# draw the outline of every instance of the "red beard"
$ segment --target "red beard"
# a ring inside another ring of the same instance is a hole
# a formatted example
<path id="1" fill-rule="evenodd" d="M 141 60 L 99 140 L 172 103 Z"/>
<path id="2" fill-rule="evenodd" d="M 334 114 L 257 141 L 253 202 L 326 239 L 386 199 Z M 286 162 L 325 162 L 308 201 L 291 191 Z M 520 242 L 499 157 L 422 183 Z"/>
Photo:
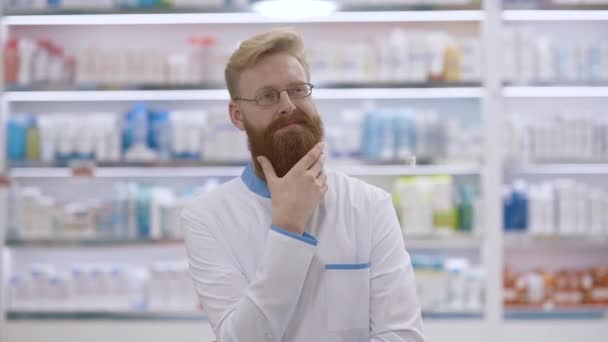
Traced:
<path id="1" fill-rule="evenodd" d="M 270 124 L 268 128 L 261 132 L 258 132 L 245 121 L 244 124 L 254 165 L 259 176 L 265 179 L 262 169 L 257 160 L 257 156 L 265 156 L 271 162 L 278 177 L 282 177 L 290 171 L 293 166 L 317 144 L 323 140 L 324 132 L 323 126 L 319 115 L 310 116 L 298 110 L 290 115 L 283 115 Z M 292 124 L 297 124 L 299 126 L 285 127 Z"/>

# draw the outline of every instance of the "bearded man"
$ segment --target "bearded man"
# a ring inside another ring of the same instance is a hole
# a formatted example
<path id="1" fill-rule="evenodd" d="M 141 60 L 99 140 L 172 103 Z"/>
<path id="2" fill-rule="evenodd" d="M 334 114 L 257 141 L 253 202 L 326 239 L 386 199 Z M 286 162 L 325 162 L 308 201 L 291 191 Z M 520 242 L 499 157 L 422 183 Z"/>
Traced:
<path id="1" fill-rule="evenodd" d="M 186 206 L 182 214 L 191 274 L 201 303 L 217 338 L 222 342 L 248 342 L 277 341 L 311 342 L 334 341 L 355 342 L 424 341 L 420 308 L 416 295 L 414 275 L 409 256 L 405 249 L 399 225 L 390 195 L 385 191 L 340 173 L 326 169 L 323 139 L 323 125 L 313 100 L 309 66 L 306 61 L 301 37 L 293 30 L 280 29 L 253 36 L 239 45 L 226 66 L 225 77 L 230 95 L 229 112 L 232 123 L 247 134 L 252 158 L 240 177 L 227 182 L 213 191 L 199 195 Z"/>

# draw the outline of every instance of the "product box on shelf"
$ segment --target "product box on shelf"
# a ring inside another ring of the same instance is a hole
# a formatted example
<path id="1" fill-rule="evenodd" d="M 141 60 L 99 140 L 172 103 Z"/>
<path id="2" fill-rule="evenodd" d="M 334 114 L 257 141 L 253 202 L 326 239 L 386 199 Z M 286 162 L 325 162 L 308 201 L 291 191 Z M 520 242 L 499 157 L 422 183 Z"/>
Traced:
<path id="1" fill-rule="evenodd" d="M 16 181 L 9 189 L 9 202 L 11 210 L 8 215 L 7 239 L 11 240 L 26 241 L 82 240 L 89 241 L 121 241 L 174 240 L 183 238 L 183 233 L 180 228 L 180 215 L 185 202 L 198 193 L 209 191 L 218 186 L 221 180 L 210 178 L 201 186 L 193 187 L 183 191 L 161 186 L 152 186 L 145 183 L 125 182 L 117 182 L 102 194 L 89 191 L 90 195 L 85 199 L 64 200 L 65 195 L 44 192 L 41 188 L 32 186 L 22 186 Z M 72 187 L 73 190 L 86 189 L 87 184 L 81 184 L 80 188 Z"/>
<path id="2" fill-rule="evenodd" d="M 481 210 L 481 200 L 478 192 L 472 184 L 456 184 L 450 175 L 438 175 L 436 176 L 413 176 L 401 177 L 395 181 L 393 188 L 394 201 L 404 234 L 412 236 L 453 235 L 457 233 L 468 235 L 478 234 L 479 217 Z"/>
<path id="3" fill-rule="evenodd" d="M 583 111 L 531 116 L 515 113 L 510 116 L 507 140 L 509 159 L 518 163 L 575 162 L 597 163 L 608 161 L 608 120 L 604 117 L 602 112 Z"/>
<path id="4" fill-rule="evenodd" d="M 506 52 L 503 56 L 503 81 L 507 83 L 528 85 L 533 84 L 551 85 L 556 83 L 577 84 L 594 84 L 608 81 L 608 42 L 605 37 L 599 38 L 589 37 L 585 39 L 572 38 L 559 36 L 555 37 L 545 34 L 540 34 L 527 27 L 507 27 L 503 35 L 503 41 Z"/>
<path id="5" fill-rule="evenodd" d="M 443 257 L 439 255 L 421 254 L 412 254 L 412 262 L 416 275 L 417 293 L 420 300 L 422 311 L 426 313 L 439 313 L 443 312 L 460 313 L 482 313 L 485 296 L 485 280 L 481 267 L 472 265 L 467 258 Z"/>
<path id="6" fill-rule="evenodd" d="M 595 267 L 572 269 L 565 268 L 555 271 L 536 269 L 524 272 L 515 272 L 510 267 L 506 267 L 503 276 L 504 297 L 503 301 L 506 308 L 526 308 L 542 310 L 547 310 L 597 308 L 603 308 L 608 309 L 608 269 L 605 265 Z"/>
<path id="7" fill-rule="evenodd" d="M 8 282 L 8 310 L 16 312 L 142 312 L 193 313 L 200 312 L 198 301 L 188 270 L 187 261 L 174 262 L 155 262 L 148 266 L 141 266 L 114 264 L 73 264 L 68 271 L 63 271 L 51 264 L 31 264 L 28 270 L 22 270 L 11 275 Z"/>
<path id="8" fill-rule="evenodd" d="M 529 184 L 522 179 L 514 181 L 513 186 L 507 187 L 503 190 L 504 230 L 513 231 L 527 232 L 535 236 L 582 236 L 597 237 L 608 236 L 608 190 L 600 188 L 593 188 L 589 185 L 569 178 L 554 179 L 537 184 Z"/>

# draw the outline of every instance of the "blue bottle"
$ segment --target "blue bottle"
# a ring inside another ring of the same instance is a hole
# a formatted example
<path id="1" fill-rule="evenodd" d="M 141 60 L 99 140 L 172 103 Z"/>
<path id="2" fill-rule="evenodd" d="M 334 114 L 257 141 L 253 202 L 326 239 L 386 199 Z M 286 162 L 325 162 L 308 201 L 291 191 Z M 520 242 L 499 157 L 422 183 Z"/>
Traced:
<path id="1" fill-rule="evenodd" d="M 395 142 L 396 160 L 406 160 L 414 155 L 415 128 L 410 111 L 403 111 L 396 114 L 394 118 Z"/>
<path id="2" fill-rule="evenodd" d="M 150 195 L 151 195 L 149 187 L 145 186 L 140 186 L 138 190 L 136 202 L 136 215 L 137 233 L 137 237 L 141 239 L 148 239 L 150 236 Z"/>
<path id="3" fill-rule="evenodd" d="M 134 105 L 131 110 L 127 114 L 123 135 L 123 147 L 125 151 L 132 146 L 135 141 L 147 140 L 148 130 L 148 111 L 145 103 L 141 102 Z"/>
<path id="4" fill-rule="evenodd" d="M 365 114 L 365 117 L 363 123 L 363 134 L 361 142 L 361 153 L 365 160 L 377 160 L 380 154 L 381 143 L 380 139 L 381 129 L 381 123 L 378 116 L 377 112 L 373 111 Z"/>
<path id="5" fill-rule="evenodd" d="M 504 228 L 508 231 L 526 231 L 528 224 L 528 197 L 525 185 L 523 182 L 516 182 L 513 188 L 506 191 L 503 198 L 504 204 Z"/>
<path id="6" fill-rule="evenodd" d="M 171 133 L 169 112 L 165 111 L 151 111 L 149 115 L 148 146 L 157 151 L 158 154 L 161 160 L 169 160 L 171 152 L 170 147 L 171 139 L 170 135 Z"/>
<path id="7" fill-rule="evenodd" d="M 7 125 L 7 156 L 10 161 L 24 161 L 26 156 L 27 144 L 26 144 L 28 125 L 29 119 L 24 116 L 17 116 L 9 118 Z"/>

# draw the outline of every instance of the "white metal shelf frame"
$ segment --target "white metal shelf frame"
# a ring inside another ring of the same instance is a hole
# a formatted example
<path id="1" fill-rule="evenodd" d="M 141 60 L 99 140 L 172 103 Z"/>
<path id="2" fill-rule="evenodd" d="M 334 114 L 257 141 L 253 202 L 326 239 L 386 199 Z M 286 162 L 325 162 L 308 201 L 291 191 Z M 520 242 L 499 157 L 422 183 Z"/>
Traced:
<path id="1" fill-rule="evenodd" d="M 454 11 L 378 11 L 338 12 L 324 17 L 296 19 L 271 19 L 255 13 L 186 13 L 164 14 L 99 14 L 77 15 L 29 15 L 7 16 L 3 19 L 2 24 L 8 26 L 93 25 L 169 25 L 192 24 L 270 24 L 293 23 L 362 23 L 385 22 L 478 22 L 484 19 L 484 11 L 476 10 L 456 10 Z"/>
<path id="2" fill-rule="evenodd" d="M 215 166 L 183 167 L 98 167 L 93 169 L 93 176 L 100 178 L 128 178 L 141 177 L 144 172 L 146 177 L 236 177 L 242 173 L 243 166 Z M 480 173 L 481 169 L 474 165 L 424 165 L 418 166 L 396 165 L 352 165 L 338 164 L 334 165 L 330 162 L 327 168 L 355 176 L 389 176 L 412 175 L 436 175 L 440 174 L 463 175 L 475 175 Z M 74 176 L 72 169 L 64 167 L 19 167 L 11 169 L 10 176 L 15 179 L 32 178 L 66 178 Z"/>
<path id="3" fill-rule="evenodd" d="M 223 89 L 211 89 L 209 90 L 116 90 L 84 91 L 10 91 L 5 93 L 3 101 L 10 102 L 60 102 L 71 101 L 75 102 L 94 101 L 214 101 L 222 101 L 230 99 L 227 91 Z M 346 99 L 403 99 L 407 98 L 416 99 L 451 99 L 481 98 L 485 95 L 481 87 L 430 87 L 428 88 L 323 88 L 315 89 L 313 95 L 315 99 L 327 100 Z"/>
<path id="4" fill-rule="evenodd" d="M 58 240 L 38 239 L 34 240 L 30 239 L 15 239 L 7 241 L 10 249 L 39 248 L 47 248 L 52 249 L 69 247 L 70 248 L 81 248 L 88 249 L 112 247 L 137 247 L 141 246 L 162 248 L 168 246 L 173 246 L 179 244 L 183 244 L 183 239 L 107 239 L 101 238 L 93 239 L 72 239 Z M 482 236 L 471 236 L 459 234 L 447 236 L 421 236 L 404 234 L 404 239 L 406 248 L 419 250 L 421 249 L 430 250 L 478 250 L 482 243 Z"/>
<path id="5" fill-rule="evenodd" d="M 502 110 L 500 94 L 501 83 L 500 76 L 501 65 L 500 44 L 501 28 L 500 21 L 501 9 L 500 0 L 483 0 L 483 7 L 486 19 L 481 26 L 481 30 L 484 61 L 484 71 L 482 75 L 484 89 L 488 95 L 482 101 L 482 113 L 484 133 L 484 171 L 482 179 L 482 189 L 484 197 L 483 219 L 484 235 L 485 239 L 481 251 L 481 259 L 485 274 L 486 286 L 484 328 L 480 333 L 485 341 L 496 339 L 499 335 L 495 332 L 500 331 L 503 322 L 502 291 L 502 251 L 501 209 L 502 163 L 501 136 L 503 125 L 500 114 Z"/>
<path id="6" fill-rule="evenodd" d="M 8 336 L 6 318 L 6 309 L 7 305 L 4 301 L 8 298 L 5 293 L 6 282 L 5 275 L 8 271 L 5 269 L 6 257 L 5 238 L 7 227 L 7 219 L 4 217 L 8 210 L 7 195 L 7 190 L 0 186 L 0 342 L 8 342 Z M 8 106 L 4 103 L 0 103 L 0 177 L 5 171 L 5 161 L 6 157 L 5 153 L 6 149 L 5 142 L 5 118 L 7 114 Z M 7 30 L 4 28 L 0 28 L 0 42 L 4 43 Z M 0 93 L 4 93 L 4 76 L 0 80 Z M 4 75 L 4 63 L 0 63 L 0 75 Z M 4 5 L 0 5 L 0 17 L 3 17 Z"/>
<path id="7" fill-rule="evenodd" d="M 608 86 L 508 86 L 502 88 L 502 95 L 507 98 L 608 98 Z"/>
<path id="8" fill-rule="evenodd" d="M 536 175 L 608 175 L 608 164 L 600 163 L 569 163 L 565 164 L 544 164 L 524 165 L 505 170 L 509 173 L 515 174 Z"/>
<path id="9" fill-rule="evenodd" d="M 504 242 L 505 248 L 527 248 L 550 247 L 555 247 L 559 249 L 565 248 L 581 249 L 596 248 L 600 248 L 604 249 L 608 248 L 608 237 L 604 236 L 581 235 L 567 236 L 561 236 L 556 234 L 550 235 L 534 235 L 530 233 L 506 233 L 504 237 Z"/>
<path id="10" fill-rule="evenodd" d="M 608 21 L 608 10 L 504 10 L 502 13 L 502 19 L 505 21 L 581 21 Z"/>

